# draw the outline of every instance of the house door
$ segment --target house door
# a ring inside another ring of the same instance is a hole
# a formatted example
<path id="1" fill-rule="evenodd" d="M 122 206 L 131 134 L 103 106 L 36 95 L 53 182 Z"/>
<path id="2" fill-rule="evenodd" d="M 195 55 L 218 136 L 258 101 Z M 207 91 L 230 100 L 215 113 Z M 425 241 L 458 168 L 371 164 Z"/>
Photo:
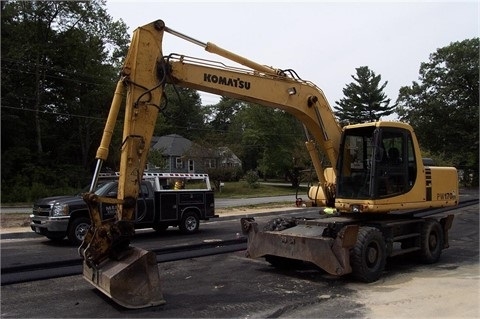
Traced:
<path id="1" fill-rule="evenodd" d="M 194 173 L 194 161 L 191 159 L 189 159 L 188 162 L 188 172 L 190 173 Z"/>

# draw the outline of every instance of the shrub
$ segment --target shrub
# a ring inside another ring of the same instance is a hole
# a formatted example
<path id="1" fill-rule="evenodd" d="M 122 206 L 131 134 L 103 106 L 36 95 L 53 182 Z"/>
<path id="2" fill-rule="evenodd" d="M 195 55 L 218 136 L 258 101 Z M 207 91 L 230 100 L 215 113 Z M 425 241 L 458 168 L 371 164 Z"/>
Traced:
<path id="1" fill-rule="evenodd" d="M 250 188 L 257 188 L 259 185 L 259 181 L 258 183 L 259 177 L 259 176 L 257 172 L 252 170 L 248 170 L 244 177 L 245 179 Z"/>

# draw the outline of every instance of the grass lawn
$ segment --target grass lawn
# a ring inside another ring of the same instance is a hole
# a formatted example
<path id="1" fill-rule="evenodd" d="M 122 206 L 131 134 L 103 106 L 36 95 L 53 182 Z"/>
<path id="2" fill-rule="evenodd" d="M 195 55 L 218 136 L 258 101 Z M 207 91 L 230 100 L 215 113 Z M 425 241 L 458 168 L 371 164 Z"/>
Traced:
<path id="1" fill-rule="evenodd" d="M 240 181 L 238 182 L 225 182 L 225 186 L 221 190 L 220 192 L 215 192 L 215 198 L 234 198 L 257 197 L 273 196 L 292 195 L 296 195 L 297 188 L 285 184 L 273 185 L 258 184 L 255 188 L 250 187 L 245 181 Z M 307 193 L 307 187 L 299 187 L 297 192 L 302 195 Z"/>

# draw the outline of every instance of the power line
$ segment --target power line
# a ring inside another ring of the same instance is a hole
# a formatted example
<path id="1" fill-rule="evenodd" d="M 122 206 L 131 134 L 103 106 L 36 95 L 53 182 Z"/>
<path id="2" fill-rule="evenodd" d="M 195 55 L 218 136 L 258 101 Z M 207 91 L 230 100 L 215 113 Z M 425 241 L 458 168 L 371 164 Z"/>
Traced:
<path id="1" fill-rule="evenodd" d="M 95 117 L 83 115 L 64 113 L 63 113 L 52 111 L 43 110 L 41 111 L 33 109 L 18 107 L 14 107 L 2 105 L 0 108 L 3 109 L 11 109 L 29 112 L 38 112 L 44 114 L 59 116 L 63 116 L 77 118 L 82 118 L 105 121 L 107 119 L 105 118 Z"/>

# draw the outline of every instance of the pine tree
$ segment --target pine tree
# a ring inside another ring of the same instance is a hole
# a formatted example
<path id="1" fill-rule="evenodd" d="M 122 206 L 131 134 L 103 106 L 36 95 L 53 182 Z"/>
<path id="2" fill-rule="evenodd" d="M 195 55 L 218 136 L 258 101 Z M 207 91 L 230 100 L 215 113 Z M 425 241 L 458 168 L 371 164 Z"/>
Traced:
<path id="1" fill-rule="evenodd" d="M 352 78 L 356 81 L 349 84 L 343 89 L 344 97 L 340 101 L 336 101 L 337 106 L 334 107 L 336 116 L 342 124 L 350 124 L 375 121 L 379 121 L 381 117 L 391 115 L 396 105 L 390 106 L 390 100 L 383 91 L 387 84 L 387 81 L 380 86 L 381 76 L 376 74 L 366 66 L 356 68 L 356 76 L 352 75 Z"/>

